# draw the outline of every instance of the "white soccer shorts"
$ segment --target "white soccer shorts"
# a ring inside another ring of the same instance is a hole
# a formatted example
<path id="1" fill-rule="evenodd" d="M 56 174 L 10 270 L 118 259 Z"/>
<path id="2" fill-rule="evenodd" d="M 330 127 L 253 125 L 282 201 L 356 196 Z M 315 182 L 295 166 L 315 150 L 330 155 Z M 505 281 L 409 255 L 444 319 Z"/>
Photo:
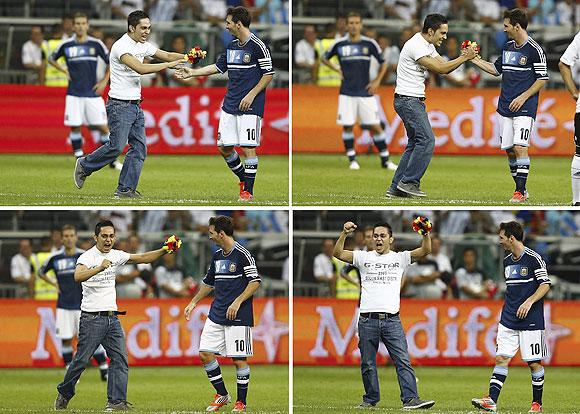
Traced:
<path id="1" fill-rule="evenodd" d="M 343 95 L 339 95 L 337 119 L 337 125 L 349 126 L 354 125 L 359 119 L 361 125 L 376 125 L 380 124 L 379 110 L 377 101 L 375 97 L 359 97 Z"/>
<path id="2" fill-rule="evenodd" d="M 207 317 L 201 336 L 200 343 L 199 352 L 210 352 L 228 357 L 248 357 L 253 355 L 252 327 L 246 326 L 228 326 L 216 324 Z"/>
<path id="3" fill-rule="evenodd" d="M 100 97 L 81 97 L 66 95 L 65 109 L 64 126 L 77 127 L 83 125 L 98 126 L 103 125 L 107 125 L 107 117 L 104 100 Z"/>
<path id="4" fill-rule="evenodd" d="M 73 310 L 56 308 L 56 336 L 61 339 L 70 339 L 78 335 L 80 320 L 81 310 Z"/>
<path id="5" fill-rule="evenodd" d="M 546 341 L 545 330 L 513 330 L 506 327 L 498 323 L 497 344 L 497 355 L 512 358 L 520 348 L 521 356 L 524 361 L 532 361 L 544 359 L 549 356 L 549 352 Z"/>
<path id="6" fill-rule="evenodd" d="M 220 117 L 218 129 L 218 137 L 217 146 L 224 146 L 258 147 L 260 144 L 262 118 L 256 115 L 251 114 L 237 115 L 230 114 L 222 110 Z"/>
<path id="7" fill-rule="evenodd" d="M 511 149 L 514 145 L 529 147 L 534 120 L 532 117 L 524 116 L 513 117 L 513 118 L 503 116 L 498 114 L 499 116 L 499 120 L 501 143 L 501 150 Z"/>

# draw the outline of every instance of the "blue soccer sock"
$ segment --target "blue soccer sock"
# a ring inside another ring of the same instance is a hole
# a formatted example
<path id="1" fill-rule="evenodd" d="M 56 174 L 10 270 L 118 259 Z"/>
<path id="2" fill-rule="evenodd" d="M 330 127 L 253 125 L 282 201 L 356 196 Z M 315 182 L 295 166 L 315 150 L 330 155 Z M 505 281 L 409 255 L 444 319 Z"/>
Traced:
<path id="1" fill-rule="evenodd" d="M 355 161 L 356 153 L 354 147 L 354 133 L 352 132 L 347 132 L 343 131 L 342 136 L 343 142 L 345 147 L 345 151 L 348 158 L 350 162 Z"/>
<path id="2" fill-rule="evenodd" d="M 516 191 L 517 191 L 523 194 L 526 190 L 526 184 L 530 168 L 530 158 L 517 158 L 517 172 L 515 182 L 516 180 Z"/>
<path id="3" fill-rule="evenodd" d="M 245 180 L 244 167 L 242 163 L 238 153 L 234 150 L 229 156 L 225 156 L 224 158 L 228 166 L 236 176 L 238 176 L 240 182 L 244 182 Z"/>
<path id="4" fill-rule="evenodd" d="M 532 381 L 533 397 L 533 401 L 538 402 L 542 406 L 542 398 L 544 379 L 544 368 L 542 367 L 539 371 L 531 373 Z"/>
<path id="5" fill-rule="evenodd" d="M 379 154 L 381 161 L 381 165 L 386 168 L 389 158 L 389 151 L 388 151 L 386 142 L 384 136 L 381 134 L 375 134 L 377 135 L 373 135 L 373 141 L 375 146 L 379 152 Z"/>
<path id="6" fill-rule="evenodd" d="M 245 179 L 244 183 L 245 183 L 244 189 L 251 194 L 253 194 L 254 183 L 258 168 L 258 156 L 246 159 L 244 164 L 245 168 L 244 173 L 245 171 Z"/>
<path id="7" fill-rule="evenodd" d="M 82 136 L 80 132 L 75 132 L 71 131 L 69 134 L 69 138 L 73 151 L 75 157 L 81 157 L 85 154 L 84 153 L 82 149 L 83 141 Z"/>
<path id="8" fill-rule="evenodd" d="M 515 183 L 517 184 L 516 178 L 517 172 L 517 161 L 516 159 L 508 158 L 509 167 L 510 169 L 510 173 Z"/>
<path id="9" fill-rule="evenodd" d="M 237 401 L 240 401 L 246 404 L 247 393 L 250 379 L 250 367 L 248 367 L 236 370 L 237 378 Z"/>
<path id="10" fill-rule="evenodd" d="M 73 358 L 73 349 L 71 345 L 64 345 L 63 343 L 61 350 L 64 363 L 65 367 L 69 366 Z"/>
<path id="11" fill-rule="evenodd" d="M 101 134 L 100 137 L 101 145 L 104 145 L 110 141 L 110 133 L 106 133 L 108 134 Z"/>
<path id="12" fill-rule="evenodd" d="M 500 366 L 495 366 L 490 380 L 489 395 L 492 400 L 497 403 L 501 390 L 506 379 L 508 374 L 508 368 Z"/>
<path id="13" fill-rule="evenodd" d="M 203 366 L 211 383 L 215 389 L 217 394 L 224 396 L 228 394 L 222 376 L 220 367 L 218 361 L 214 359 L 213 361 Z"/>

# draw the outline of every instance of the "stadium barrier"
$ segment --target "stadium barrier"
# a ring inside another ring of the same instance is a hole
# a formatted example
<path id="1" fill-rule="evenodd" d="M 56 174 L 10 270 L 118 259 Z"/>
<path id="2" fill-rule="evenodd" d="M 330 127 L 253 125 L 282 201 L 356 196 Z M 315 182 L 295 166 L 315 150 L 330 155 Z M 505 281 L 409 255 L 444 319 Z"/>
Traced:
<path id="1" fill-rule="evenodd" d="M 411 360 L 414 365 L 462 365 L 492 366 L 495 362 L 496 336 L 497 326 L 503 301 L 453 301 L 403 300 L 401 306 L 401 318 L 406 334 Z M 360 361 L 357 336 L 358 304 L 357 300 L 339 300 L 333 299 L 294 297 L 293 308 L 293 357 L 294 365 L 358 365 Z M 580 366 L 580 303 L 570 301 L 545 303 L 546 334 L 551 357 L 544 361 L 547 365 L 560 366 Z M 377 363 L 383 364 L 387 363 L 387 351 L 381 343 Z M 524 364 L 518 353 L 514 359 L 514 364 Z"/>
<path id="2" fill-rule="evenodd" d="M 148 154 L 218 154 L 216 143 L 219 119 L 225 88 L 153 88 L 143 88 L 142 95 L 144 99 L 142 106 L 144 111 L 148 150 Z M 0 85 L 0 153 L 71 153 L 70 145 L 67 141 L 70 128 L 63 126 L 66 88 L 54 88 L 26 85 Z M 268 89 L 262 130 L 260 154 L 288 154 L 289 145 L 288 122 L 289 91 L 284 88 Z M 85 140 L 85 152 L 96 148 L 96 141 L 83 129 Z"/>
<path id="3" fill-rule="evenodd" d="M 203 300 L 193 311 L 190 321 L 186 321 L 182 312 L 190 300 L 156 299 L 144 299 L 140 300 L 118 300 L 119 310 L 127 310 L 127 315 L 119 317 L 126 335 L 129 363 L 132 366 L 173 365 L 191 365 L 200 363 L 198 354 L 200 337 L 206 316 L 209 311 L 210 300 Z M 63 367 L 60 351 L 61 344 L 55 333 L 55 302 L 11 299 L 0 300 L 0 324 L 1 328 L 0 343 L 0 368 L 13 367 Z M 253 364 L 287 364 L 289 360 L 289 309 L 288 298 L 255 298 L 254 303 L 255 326 L 253 331 L 254 349 Z M 224 363 L 231 363 L 230 359 L 224 359 Z"/>
<path id="4" fill-rule="evenodd" d="M 454 89 L 428 88 L 427 93 L 426 107 L 436 139 L 435 154 L 458 155 L 501 155 L 500 146 L 498 116 L 496 112 L 499 89 Z M 339 88 L 326 88 L 302 85 L 293 85 L 292 97 L 293 107 L 293 152 L 344 153 L 341 137 L 341 127 L 336 124 Z M 531 139 L 530 155 L 573 156 L 575 149 L 573 138 L 575 104 L 566 90 L 546 90 L 541 92 L 537 117 Z M 406 144 L 406 137 L 403 124 L 393 107 L 394 87 L 382 87 L 378 92 L 386 118 L 386 137 L 391 153 L 402 153 Z M 366 151 L 367 146 L 357 145 L 357 151 Z M 354 133 L 360 135 L 360 129 Z"/>

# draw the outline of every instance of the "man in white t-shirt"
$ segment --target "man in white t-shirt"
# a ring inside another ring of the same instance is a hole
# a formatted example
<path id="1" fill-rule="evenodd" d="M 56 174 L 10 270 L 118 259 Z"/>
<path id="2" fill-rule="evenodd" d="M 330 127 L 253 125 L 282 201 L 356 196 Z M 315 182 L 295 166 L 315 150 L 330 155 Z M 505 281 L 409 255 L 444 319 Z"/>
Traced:
<path id="1" fill-rule="evenodd" d="M 443 40 L 447 38 L 448 26 L 446 17 L 439 14 L 429 14 L 425 19 L 422 31 L 412 36 L 404 45 L 401 51 L 397 68 L 397 74 L 394 103 L 395 110 L 402 120 L 408 137 L 408 142 L 390 186 L 387 192 L 387 197 L 425 197 L 426 193 L 420 189 L 420 181 L 426 171 L 432 157 L 435 145 L 435 139 L 425 107 L 425 71 L 429 70 L 439 74 L 448 74 L 467 61 L 473 59 L 477 53 L 473 47 L 465 49 L 459 57 L 447 62 L 437 53 L 435 46 L 440 46 Z"/>
<path id="2" fill-rule="evenodd" d="M 558 66 L 563 80 L 568 91 L 576 103 L 576 109 L 574 119 L 574 141 L 576 150 L 571 165 L 572 193 L 573 197 L 573 206 L 580 206 L 580 100 L 578 100 L 579 94 L 572 73 L 572 67 L 579 64 L 580 54 L 580 32 L 575 35 L 573 40 L 567 48 L 561 58 Z"/>
<path id="3" fill-rule="evenodd" d="M 405 334 L 399 317 L 400 301 L 400 292 L 404 270 L 413 262 L 431 253 L 431 241 L 428 231 L 423 235 L 422 246 L 411 251 L 395 252 L 390 250 L 394 240 L 391 227 L 388 223 L 376 223 L 373 228 L 374 251 L 352 251 L 344 250 L 344 245 L 347 235 L 353 232 L 357 227 L 353 222 L 346 222 L 334 248 L 334 257 L 357 267 L 360 273 L 361 294 L 360 301 L 360 314 L 358 323 L 359 347 L 361 354 L 361 370 L 365 393 L 359 408 L 372 408 L 380 401 L 380 391 L 376 363 L 376 355 L 380 341 L 384 343 L 395 365 L 404 409 L 424 409 L 432 407 L 436 402 L 432 400 L 421 400 L 418 395 L 415 375 L 410 363 Z"/>
<path id="4" fill-rule="evenodd" d="M 172 253 L 179 248 L 180 242 L 173 236 L 167 239 L 163 247 L 159 249 L 139 254 L 130 254 L 121 250 L 112 249 L 116 239 L 114 224 L 107 220 L 96 223 L 94 239 L 96 244 L 78 258 L 74 275 L 74 280 L 82 283 L 82 291 L 81 312 L 78 339 L 77 352 L 68 368 L 63 381 L 57 386 L 58 394 L 54 404 L 54 410 L 64 410 L 75 393 L 75 386 L 91 357 L 101 343 L 110 359 L 107 393 L 108 400 L 105 411 L 125 411 L 131 409 L 130 405 L 126 400 L 128 377 L 128 359 L 124 333 L 117 316 L 126 312 L 119 312 L 116 301 L 115 283 L 117 268 L 125 264 L 140 263 L 151 263 L 168 253 Z"/>
<path id="5" fill-rule="evenodd" d="M 151 23 L 147 14 L 139 9 L 128 15 L 128 32 L 113 44 L 110 55 L 110 86 L 109 97 L 106 105 L 110 134 L 109 141 L 85 157 L 78 158 L 74 169 L 74 182 L 77 188 L 82 188 L 86 177 L 115 161 L 129 143 L 129 148 L 120 174 L 117 188 L 114 193 L 115 198 L 135 198 L 141 195 L 136 189 L 147 152 L 144 115 L 140 105 L 142 100 L 140 75 L 159 72 L 165 69 L 174 67 L 187 61 L 183 54 L 164 51 L 147 42 L 151 29 Z M 147 64 L 143 63 L 144 58 L 153 56 L 165 63 Z"/>
<path id="6" fill-rule="evenodd" d="M 322 244 L 322 252 L 315 256 L 313 264 L 313 273 L 317 282 L 325 283 L 329 285 L 330 296 L 333 297 L 336 295 L 336 283 L 337 279 L 336 268 L 332 261 L 332 257 L 334 245 L 333 241 L 330 239 L 325 239 Z"/>

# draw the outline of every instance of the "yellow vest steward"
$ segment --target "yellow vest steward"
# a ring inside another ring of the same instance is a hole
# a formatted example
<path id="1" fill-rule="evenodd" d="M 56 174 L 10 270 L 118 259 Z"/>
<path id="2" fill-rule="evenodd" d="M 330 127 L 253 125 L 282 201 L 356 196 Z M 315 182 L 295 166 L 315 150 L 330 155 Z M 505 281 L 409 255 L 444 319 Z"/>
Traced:
<path id="1" fill-rule="evenodd" d="M 68 86 L 68 80 L 65 74 L 61 72 L 48 63 L 48 57 L 59 47 L 62 42 L 62 39 L 51 39 L 46 42 L 43 42 L 42 48 L 45 55 L 46 62 L 45 81 L 45 86 L 58 87 L 64 87 Z M 57 61 L 62 67 L 66 68 L 66 61 L 64 57 L 60 57 Z"/>
<path id="2" fill-rule="evenodd" d="M 48 252 L 40 252 L 36 254 L 36 261 L 31 258 L 31 263 L 32 263 L 34 272 L 36 276 L 34 290 L 34 298 L 37 300 L 56 300 L 58 297 L 58 292 L 57 288 L 42 279 L 38 276 L 38 272 L 42 264 L 44 264 L 50 257 L 54 253 Z M 55 279 L 56 277 L 53 271 L 51 269 L 46 275 Z"/>
<path id="3" fill-rule="evenodd" d="M 318 76 L 317 85 L 326 87 L 339 86 L 341 85 L 341 79 L 340 74 L 326 66 L 327 65 L 322 64 L 322 58 L 324 55 L 330 48 L 335 41 L 333 37 L 332 39 L 320 39 L 316 41 L 315 45 L 315 49 L 317 53 L 320 63 L 318 71 Z M 333 56 L 329 61 L 337 66 L 339 66 L 339 61 L 337 56 Z"/>
<path id="4" fill-rule="evenodd" d="M 340 276 L 341 270 L 347 264 L 333 257 L 333 262 L 337 270 L 336 297 L 338 299 L 359 299 L 359 288 Z M 353 278 L 358 279 L 358 275 L 356 270 L 352 270 L 349 274 Z"/>

